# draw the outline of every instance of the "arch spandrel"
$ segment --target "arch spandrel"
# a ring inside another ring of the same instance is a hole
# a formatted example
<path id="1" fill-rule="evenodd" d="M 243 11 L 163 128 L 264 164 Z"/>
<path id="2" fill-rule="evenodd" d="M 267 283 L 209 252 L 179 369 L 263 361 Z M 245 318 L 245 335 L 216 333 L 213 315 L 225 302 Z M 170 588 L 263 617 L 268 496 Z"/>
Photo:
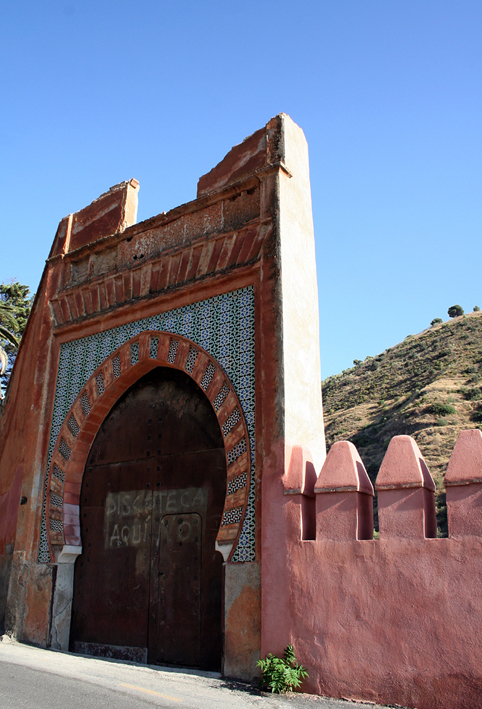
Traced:
<path id="1" fill-rule="evenodd" d="M 129 340 L 107 357 L 94 372 L 80 392 L 63 421 L 55 446 L 49 472 L 47 499 L 47 535 L 52 558 L 57 559 L 64 546 L 82 548 L 79 509 L 83 473 L 90 448 L 103 421 L 115 403 L 127 389 L 151 369 L 160 366 L 180 369 L 193 379 L 205 394 L 213 407 L 224 439 L 227 473 L 227 487 L 224 508 L 216 542 L 226 561 L 232 558 L 242 527 L 246 511 L 250 481 L 250 462 L 248 429 L 240 403 L 224 370 L 207 352 L 194 342 L 180 335 L 162 331 L 146 331 Z"/>

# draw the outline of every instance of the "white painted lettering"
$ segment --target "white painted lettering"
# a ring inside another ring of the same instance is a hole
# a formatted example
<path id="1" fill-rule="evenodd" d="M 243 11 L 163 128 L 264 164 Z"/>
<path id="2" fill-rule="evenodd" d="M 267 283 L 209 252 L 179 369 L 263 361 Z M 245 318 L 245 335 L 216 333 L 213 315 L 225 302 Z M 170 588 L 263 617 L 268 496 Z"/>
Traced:
<path id="1" fill-rule="evenodd" d="M 115 546 L 119 546 L 120 544 L 120 539 L 119 528 L 118 524 L 115 524 L 114 527 L 112 534 L 110 538 L 110 546 L 113 547 L 115 541 Z"/>

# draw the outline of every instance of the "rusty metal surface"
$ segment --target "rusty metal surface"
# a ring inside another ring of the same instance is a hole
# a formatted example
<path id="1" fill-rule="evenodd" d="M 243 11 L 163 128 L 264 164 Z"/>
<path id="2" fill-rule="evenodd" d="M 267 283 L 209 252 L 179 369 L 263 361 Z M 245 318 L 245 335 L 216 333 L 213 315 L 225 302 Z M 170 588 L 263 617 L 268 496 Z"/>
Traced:
<path id="1" fill-rule="evenodd" d="M 204 394 L 188 376 L 174 369 L 157 368 L 138 381 L 112 409 L 93 444 L 85 471 L 81 494 L 81 522 L 83 553 L 76 562 L 71 638 L 73 647 L 78 643 L 120 647 L 149 648 L 149 661 L 213 669 L 220 668 L 222 643 L 221 620 L 222 557 L 214 548 L 222 513 L 226 488 L 226 467 L 222 436 L 214 413 Z"/>

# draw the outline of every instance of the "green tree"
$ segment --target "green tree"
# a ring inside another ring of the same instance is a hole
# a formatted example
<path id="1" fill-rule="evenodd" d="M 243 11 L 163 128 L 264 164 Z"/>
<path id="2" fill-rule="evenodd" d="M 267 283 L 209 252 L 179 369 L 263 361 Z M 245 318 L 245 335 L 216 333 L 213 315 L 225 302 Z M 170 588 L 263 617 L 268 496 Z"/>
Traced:
<path id="1" fill-rule="evenodd" d="M 464 310 L 459 304 L 451 306 L 448 310 L 448 316 L 452 318 L 464 315 Z"/>
<path id="2" fill-rule="evenodd" d="M 441 318 L 434 318 L 430 323 L 432 327 L 443 322 Z"/>
<path id="3" fill-rule="evenodd" d="M 20 284 L 17 280 L 7 284 L 0 284 L 0 347 L 3 352 L 2 359 L 5 367 L 0 366 L 2 370 L 1 384 L 5 387 L 8 383 L 16 356 L 22 335 L 26 326 L 33 299 L 30 295 L 30 287 Z M 8 363 L 5 362 L 5 354 L 8 355 Z"/>
<path id="4" fill-rule="evenodd" d="M 476 312 L 480 311 L 480 307 L 477 305 L 476 304 L 473 308 L 473 311 Z"/>

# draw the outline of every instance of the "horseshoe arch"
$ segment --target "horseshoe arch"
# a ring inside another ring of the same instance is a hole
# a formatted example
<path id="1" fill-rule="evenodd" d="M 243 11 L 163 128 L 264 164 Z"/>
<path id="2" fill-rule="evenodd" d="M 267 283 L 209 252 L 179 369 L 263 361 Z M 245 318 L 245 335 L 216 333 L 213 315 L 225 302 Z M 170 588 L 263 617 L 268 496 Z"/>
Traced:
<path id="1" fill-rule="evenodd" d="M 240 534 L 246 511 L 250 481 L 250 463 L 248 431 L 240 403 L 227 376 L 219 364 L 197 344 L 180 335 L 158 331 L 147 331 L 131 339 L 111 354 L 94 372 L 80 392 L 66 416 L 59 433 L 49 469 L 47 493 L 47 536 L 52 558 L 59 561 L 62 556 L 81 553 L 82 546 L 79 509 L 82 478 L 90 448 L 103 421 L 115 403 L 129 387 L 150 370 L 160 366 L 180 369 L 189 375 L 198 385 L 210 401 L 218 420 L 224 440 L 227 471 L 227 488 L 221 523 L 216 539 L 216 545 L 226 561 L 231 560 Z"/>

